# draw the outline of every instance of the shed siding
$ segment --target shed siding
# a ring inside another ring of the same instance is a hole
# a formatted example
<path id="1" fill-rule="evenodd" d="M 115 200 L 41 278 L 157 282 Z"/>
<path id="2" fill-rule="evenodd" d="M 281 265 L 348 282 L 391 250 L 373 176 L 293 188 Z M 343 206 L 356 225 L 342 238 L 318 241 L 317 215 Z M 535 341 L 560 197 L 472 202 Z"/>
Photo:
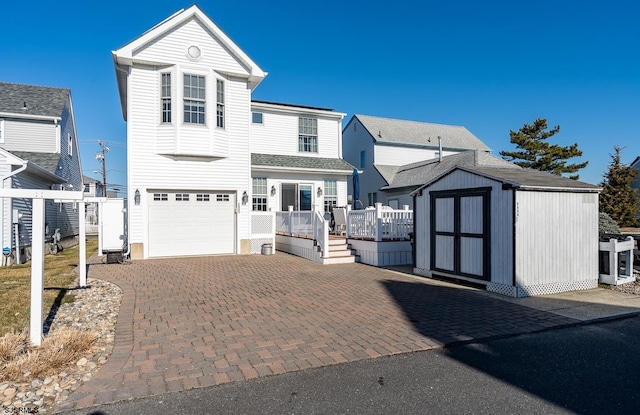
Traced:
<path id="1" fill-rule="evenodd" d="M 21 120 L 15 119 L 5 119 L 5 141 L 1 147 L 9 151 L 21 151 L 51 153 L 56 152 L 56 127 L 53 121 Z"/>
<path id="2" fill-rule="evenodd" d="M 415 219 L 416 234 L 415 238 L 416 250 L 416 268 L 422 273 L 427 272 L 431 269 L 430 258 L 430 191 L 434 191 L 491 187 L 490 197 L 491 201 L 490 223 L 491 229 L 490 237 L 491 243 L 491 281 L 501 284 L 512 285 L 512 256 L 513 252 L 512 229 L 512 196 L 511 191 L 503 191 L 501 183 L 476 175 L 462 171 L 456 170 L 422 191 L 421 195 L 416 196 Z M 478 264 L 465 263 L 461 264 L 465 270 L 477 270 Z"/>
<path id="3" fill-rule="evenodd" d="M 192 18 L 156 40 L 145 45 L 133 52 L 134 58 L 155 62 L 180 63 L 193 65 L 200 67 L 214 68 L 220 71 L 242 74 L 248 74 L 247 70 L 235 59 L 229 53 L 213 35 L 213 34 L 205 29 L 196 18 Z M 190 61 L 187 57 L 187 48 L 193 45 L 198 46 L 201 50 L 201 58 L 196 62 Z"/>
<path id="4" fill-rule="evenodd" d="M 340 158 L 341 132 L 341 121 L 336 118 L 319 117 L 312 114 L 306 114 L 302 108 L 300 114 L 281 113 L 260 109 L 256 111 L 263 112 L 263 124 L 253 124 L 249 118 L 251 137 L 251 152 L 254 153 L 333 158 Z M 318 153 L 298 152 L 298 139 L 299 133 L 298 120 L 301 116 L 317 119 L 318 139 Z"/>
<path id="5" fill-rule="evenodd" d="M 517 209 L 516 232 L 516 280 L 518 285 L 522 287 L 555 284 L 560 280 L 564 282 L 574 282 L 598 279 L 598 195 L 594 193 L 574 193 L 517 191 L 516 196 Z"/>

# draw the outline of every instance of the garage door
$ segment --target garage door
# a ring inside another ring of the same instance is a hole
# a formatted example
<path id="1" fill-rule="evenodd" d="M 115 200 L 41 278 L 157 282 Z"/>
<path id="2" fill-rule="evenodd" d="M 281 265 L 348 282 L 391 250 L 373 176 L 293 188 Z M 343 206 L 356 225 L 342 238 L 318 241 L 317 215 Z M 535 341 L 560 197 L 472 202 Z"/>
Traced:
<path id="1" fill-rule="evenodd" d="M 155 191 L 149 193 L 149 257 L 193 255 L 222 254 L 235 252 L 235 194 L 226 192 L 199 192 L 181 191 L 173 192 Z"/>

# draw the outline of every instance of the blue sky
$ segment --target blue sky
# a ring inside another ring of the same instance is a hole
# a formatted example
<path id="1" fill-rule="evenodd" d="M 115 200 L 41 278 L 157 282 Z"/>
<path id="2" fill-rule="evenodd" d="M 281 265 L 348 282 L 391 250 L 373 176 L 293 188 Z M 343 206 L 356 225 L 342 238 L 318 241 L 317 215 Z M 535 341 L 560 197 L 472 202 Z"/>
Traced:
<path id="1" fill-rule="evenodd" d="M 552 142 L 565 146 L 577 142 L 584 155 L 575 162 L 589 160 L 589 166 L 580 172 L 581 180 L 593 183 L 601 182 L 615 144 L 623 147 L 622 160 L 629 164 L 640 152 L 640 6 L 634 1 L 456 1 L 339 1 L 309 2 L 279 0 L 243 2 L 203 1 L 197 4 L 269 75 L 253 94 L 255 99 L 333 108 L 348 115 L 361 114 L 465 126 L 495 151 L 515 149 L 509 142 L 509 130 L 516 130 L 537 118 L 546 118 L 550 125 L 562 126 Z M 36 0 L 28 2 L 6 2 L 2 8 L 0 81 L 67 87 L 71 89 L 85 175 L 100 178 L 96 155 L 98 138 L 106 141 L 111 150 L 107 157 L 108 183 L 126 185 L 126 129 L 118 99 L 111 53 L 179 9 L 191 6 L 189 2 L 167 1 L 53 2 Z"/>

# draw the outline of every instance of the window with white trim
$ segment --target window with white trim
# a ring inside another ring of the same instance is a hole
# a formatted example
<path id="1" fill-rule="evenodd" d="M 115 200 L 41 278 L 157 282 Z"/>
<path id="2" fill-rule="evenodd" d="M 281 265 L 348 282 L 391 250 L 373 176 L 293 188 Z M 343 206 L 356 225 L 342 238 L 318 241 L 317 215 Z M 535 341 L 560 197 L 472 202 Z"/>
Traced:
<path id="1" fill-rule="evenodd" d="M 216 201 L 219 202 L 229 202 L 230 200 L 230 198 L 228 194 L 217 194 L 216 197 Z"/>
<path id="2" fill-rule="evenodd" d="M 317 119 L 313 118 L 303 117 L 299 117 L 299 152 L 312 152 L 317 153 Z"/>
<path id="3" fill-rule="evenodd" d="M 261 112 L 252 112 L 252 123 L 255 124 L 263 124 L 263 113 Z"/>
<path id="4" fill-rule="evenodd" d="M 337 205 L 337 180 L 324 180 L 324 212 L 331 212 L 333 208 Z"/>
<path id="5" fill-rule="evenodd" d="M 168 201 L 168 194 L 166 193 L 154 193 L 153 198 L 154 201 Z"/>
<path id="6" fill-rule="evenodd" d="M 208 194 L 196 194 L 196 201 L 206 202 L 210 201 L 210 195 Z"/>
<path id="7" fill-rule="evenodd" d="M 205 76 L 184 74 L 184 122 L 194 124 L 205 124 L 205 99 L 206 95 L 205 84 Z"/>
<path id="8" fill-rule="evenodd" d="M 368 199 L 368 206 L 374 206 L 377 201 L 377 192 L 367 193 Z"/>
<path id="9" fill-rule="evenodd" d="M 161 73 L 161 103 L 162 123 L 171 123 L 171 73 Z"/>
<path id="10" fill-rule="evenodd" d="M 216 127 L 224 128 L 225 123 L 224 120 L 225 104 L 224 81 L 218 79 L 216 83 L 216 91 L 217 89 L 216 98 Z"/>
<path id="11" fill-rule="evenodd" d="M 366 151 L 364 150 L 363 149 L 360 153 L 360 163 L 359 167 L 362 169 L 366 168 L 365 167 L 366 161 Z"/>
<path id="12" fill-rule="evenodd" d="M 178 201 L 189 201 L 189 194 L 187 193 L 176 193 L 175 196 L 175 200 Z"/>
<path id="13" fill-rule="evenodd" d="M 254 177 L 252 180 L 252 211 L 267 211 L 267 179 L 265 178 Z"/>
<path id="14" fill-rule="evenodd" d="M 68 134 L 68 138 L 67 142 L 68 146 L 68 155 L 71 156 L 73 155 L 73 140 L 71 134 Z"/>

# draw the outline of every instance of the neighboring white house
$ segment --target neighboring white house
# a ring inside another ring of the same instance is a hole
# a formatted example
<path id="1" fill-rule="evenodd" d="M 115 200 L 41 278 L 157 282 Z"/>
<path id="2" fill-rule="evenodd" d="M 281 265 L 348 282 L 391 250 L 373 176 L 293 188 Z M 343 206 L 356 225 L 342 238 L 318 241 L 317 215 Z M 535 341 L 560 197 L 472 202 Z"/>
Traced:
<path id="1" fill-rule="evenodd" d="M 82 174 L 70 89 L 0 82 L 0 184 L 5 188 L 53 189 L 82 190 Z M 3 246 L 16 250 L 15 219 L 18 223 L 18 238 L 21 260 L 27 259 L 31 242 L 31 203 L 29 199 L 16 199 L 2 198 L 0 202 L 0 241 Z M 50 235 L 59 228 L 62 239 L 61 244 L 66 245 L 75 243 L 79 232 L 77 207 L 76 203 L 57 203 L 53 201 L 47 201 L 45 207 L 46 211 L 45 220 Z"/>
<path id="2" fill-rule="evenodd" d="M 415 197 L 414 223 L 415 235 L 415 273 L 427 276 L 436 275 L 486 284 L 488 290 L 516 297 L 549 294 L 567 291 L 596 288 L 598 283 L 598 194 L 601 189 L 593 185 L 529 169 L 473 166 L 454 166 L 435 177 L 431 177 L 413 193 Z"/>
<path id="3" fill-rule="evenodd" d="M 98 229 L 99 211 L 98 204 L 97 202 L 85 202 L 85 217 L 86 233 L 96 233 Z M 84 192 L 84 197 L 100 197 L 104 196 L 103 184 L 100 181 L 87 176 L 83 176 Z"/>
<path id="4" fill-rule="evenodd" d="M 324 210 L 325 203 L 346 204 L 346 180 L 353 168 L 341 158 L 341 129 L 343 114 L 327 109 L 256 101 L 252 101 L 252 92 L 267 74 L 195 5 L 171 16 L 113 54 L 123 115 L 127 122 L 128 160 L 129 239 L 132 258 L 228 253 L 248 253 L 255 250 L 252 244 L 252 217 L 263 211 L 284 209 L 290 205 L 303 210 Z"/>
<path id="5" fill-rule="evenodd" d="M 349 121 L 343 131 L 343 158 L 363 172 L 359 177 L 360 189 L 360 203 L 365 206 L 372 206 L 377 202 L 397 208 L 412 203 L 411 192 L 425 181 L 409 179 L 410 174 L 402 174 L 396 178 L 398 172 L 411 170 L 416 164 L 468 150 L 491 151 L 487 146 L 464 127 L 385 118 L 356 114 Z M 441 138 L 442 154 L 440 154 L 440 142 Z"/>

